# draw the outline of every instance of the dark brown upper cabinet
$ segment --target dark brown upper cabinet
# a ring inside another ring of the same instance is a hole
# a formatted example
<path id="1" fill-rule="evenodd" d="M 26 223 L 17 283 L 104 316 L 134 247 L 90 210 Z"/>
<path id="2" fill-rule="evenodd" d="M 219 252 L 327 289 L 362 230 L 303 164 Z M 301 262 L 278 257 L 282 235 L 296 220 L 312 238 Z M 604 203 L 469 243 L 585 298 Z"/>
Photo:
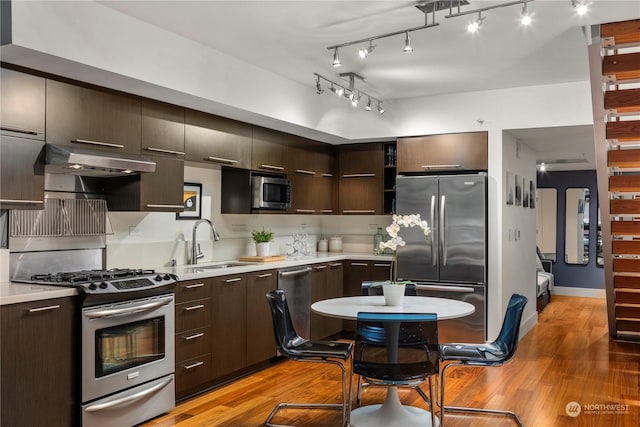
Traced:
<path id="1" fill-rule="evenodd" d="M 288 175 L 292 183 L 292 206 L 289 212 L 303 214 L 331 214 L 335 212 L 334 181 L 336 163 L 332 146 L 301 138 L 289 149 L 291 171 Z"/>
<path id="2" fill-rule="evenodd" d="M 256 126 L 254 126 L 253 131 L 252 160 L 252 169 L 258 171 L 282 174 L 286 174 L 290 171 L 288 153 L 293 144 L 293 136 L 280 132 Z"/>
<path id="3" fill-rule="evenodd" d="M 185 159 L 191 161 L 209 163 L 247 169 L 251 169 L 252 132 L 252 128 L 249 124 L 232 120 L 193 110 L 185 109 Z"/>
<path id="4" fill-rule="evenodd" d="M 140 149 L 141 127 L 141 113 L 140 98 L 131 95 L 109 90 L 70 84 L 50 79 L 47 81 L 46 112 L 47 142 L 60 145 L 71 145 L 94 150 L 128 153 L 139 153 Z"/>
<path id="5" fill-rule="evenodd" d="M 407 172 L 432 172 L 453 171 L 488 170 L 488 132 L 473 132 L 469 133 L 461 133 L 397 138 L 397 170 L 399 174 Z"/>
<path id="6" fill-rule="evenodd" d="M 44 163 L 45 157 L 44 142 L 7 136 L 2 136 L 0 143 L 0 209 L 44 209 Z"/>
<path id="7" fill-rule="evenodd" d="M 8 69 L 2 68 L 0 72 L 0 132 L 5 135 L 41 140 L 45 140 L 45 106 L 46 80 L 43 78 Z"/>
<path id="8" fill-rule="evenodd" d="M 141 106 L 142 117 L 141 130 L 141 153 L 162 156 L 184 159 L 185 153 L 185 112 L 184 108 L 177 106 L 147 99 L 141 99 Z"/>
<path id="9" fill-rule="evenodd" d="M 374 214 L 379 215 L 383 213 L 384 172 L 384 164 L 383 147 L 381 143 L 369 143 L 365 144 L 355 144 L 343 145 L 339 147 L 339 214 Z"/>

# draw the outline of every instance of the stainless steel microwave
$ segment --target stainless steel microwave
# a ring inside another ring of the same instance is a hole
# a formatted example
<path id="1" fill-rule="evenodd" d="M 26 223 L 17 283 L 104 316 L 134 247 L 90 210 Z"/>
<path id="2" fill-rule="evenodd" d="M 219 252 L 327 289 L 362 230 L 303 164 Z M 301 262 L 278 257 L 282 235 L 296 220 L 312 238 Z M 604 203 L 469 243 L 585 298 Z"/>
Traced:
<path id="1" fill-rule="evenodd" d="M 288 209 L 291 205 L 291 186 L 290 181 L 284 178 L 269 177 L 263 176 L 252 176 L 252 209 L 261 209 L 284 210 Z"/>

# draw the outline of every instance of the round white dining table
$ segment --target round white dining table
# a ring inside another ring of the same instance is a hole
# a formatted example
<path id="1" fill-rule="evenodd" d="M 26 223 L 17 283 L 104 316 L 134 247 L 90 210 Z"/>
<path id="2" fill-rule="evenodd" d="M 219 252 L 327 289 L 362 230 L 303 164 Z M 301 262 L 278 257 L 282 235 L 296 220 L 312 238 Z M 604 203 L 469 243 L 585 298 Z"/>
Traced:
<path id="1" fill-rule="evenodd" d="M 436 313 L 439 320 L 443 320 L 467 316 L 474 312 L 474 306 L 466 302 L 443 298 L 412 296 L 405 296 L 401 306 L 386 306 L 384 296 L 355 296 L 329 299 L 316 302 L 311 305 L 312 311 L 320 315 L 349 320 L 356 320 L 358 312 L 389 313 Z M 384 404 L 362 406 L 353 410 L 350 416 L 350 427 L 401 427 L 432 426 L 431 415 L 429 411 L 417 407 L 402 405 L 399 398 L 397 387 L 388 387 Z M 440 424 L 437 416 L 435 419 L 436 427 Z"/>

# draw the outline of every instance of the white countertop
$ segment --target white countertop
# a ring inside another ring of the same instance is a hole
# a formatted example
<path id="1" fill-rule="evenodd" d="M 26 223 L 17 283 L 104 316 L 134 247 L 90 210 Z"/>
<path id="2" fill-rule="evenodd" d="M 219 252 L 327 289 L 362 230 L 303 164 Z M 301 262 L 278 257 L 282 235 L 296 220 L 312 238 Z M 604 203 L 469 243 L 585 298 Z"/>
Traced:
<path id="1" fill-rule="evenodd" d="M 188 265 L 173 267 L 159 267 L 154 270 L 159 272 L 176 274 L 179 280 L 189 280 L 233 274 L 239 274 L 263 270 L 284 268 L 310 264 L 346 260 L 369 260 L 390 261 L 394 258 L 390 255 L 376 256 L 372 254 L 362 253 L 325 253 L 319 252 L 314 255 L 302 258 L 290 258 L 284 261 L 255 263 L 242 263 L 242 265 L 225 268 L 209 269 L 205 267 L 229 263 L 237 263 L 237 260 L 222 261 L 195 265 Z M 77 290 L 73 288 L 8 282 L 0 282 L 0 305 L 4 305 L 72 296 L 77 295 Z"/>

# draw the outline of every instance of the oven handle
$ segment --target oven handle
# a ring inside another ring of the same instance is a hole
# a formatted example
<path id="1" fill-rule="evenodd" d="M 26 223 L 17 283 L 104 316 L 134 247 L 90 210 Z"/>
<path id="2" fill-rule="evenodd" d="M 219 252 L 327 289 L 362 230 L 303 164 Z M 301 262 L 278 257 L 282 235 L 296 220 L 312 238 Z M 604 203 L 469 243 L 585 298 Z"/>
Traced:
<path id="1" fill-rule="evenodd" d="M 92 405 L 85 409 L 86 412 L 93 412 L 112 408 L 116 406 L 119 406 L 131 403 L 140 399 L 161 389 L 173 381 L 172 377 L 163 382 L 156 385 L 150 388 L 139 392 L 132 395 L 113 400 L 108 402 Z"/>
<path id="2" fill-rule="evenodd" d="M 82 314 L 89 318 L 95 319 L 96 318 L 102 318 L 119 316 L 123 316 L 133 314 L 141 312 L 150 311 L 159 307 L 164 306 L 169 304 L 173 301 L 173 297 L 167 298 L 152 302 L 135 306 L 125 308 L 111 309 L 104 310 L 93 312 L 86 312 Z"/>

